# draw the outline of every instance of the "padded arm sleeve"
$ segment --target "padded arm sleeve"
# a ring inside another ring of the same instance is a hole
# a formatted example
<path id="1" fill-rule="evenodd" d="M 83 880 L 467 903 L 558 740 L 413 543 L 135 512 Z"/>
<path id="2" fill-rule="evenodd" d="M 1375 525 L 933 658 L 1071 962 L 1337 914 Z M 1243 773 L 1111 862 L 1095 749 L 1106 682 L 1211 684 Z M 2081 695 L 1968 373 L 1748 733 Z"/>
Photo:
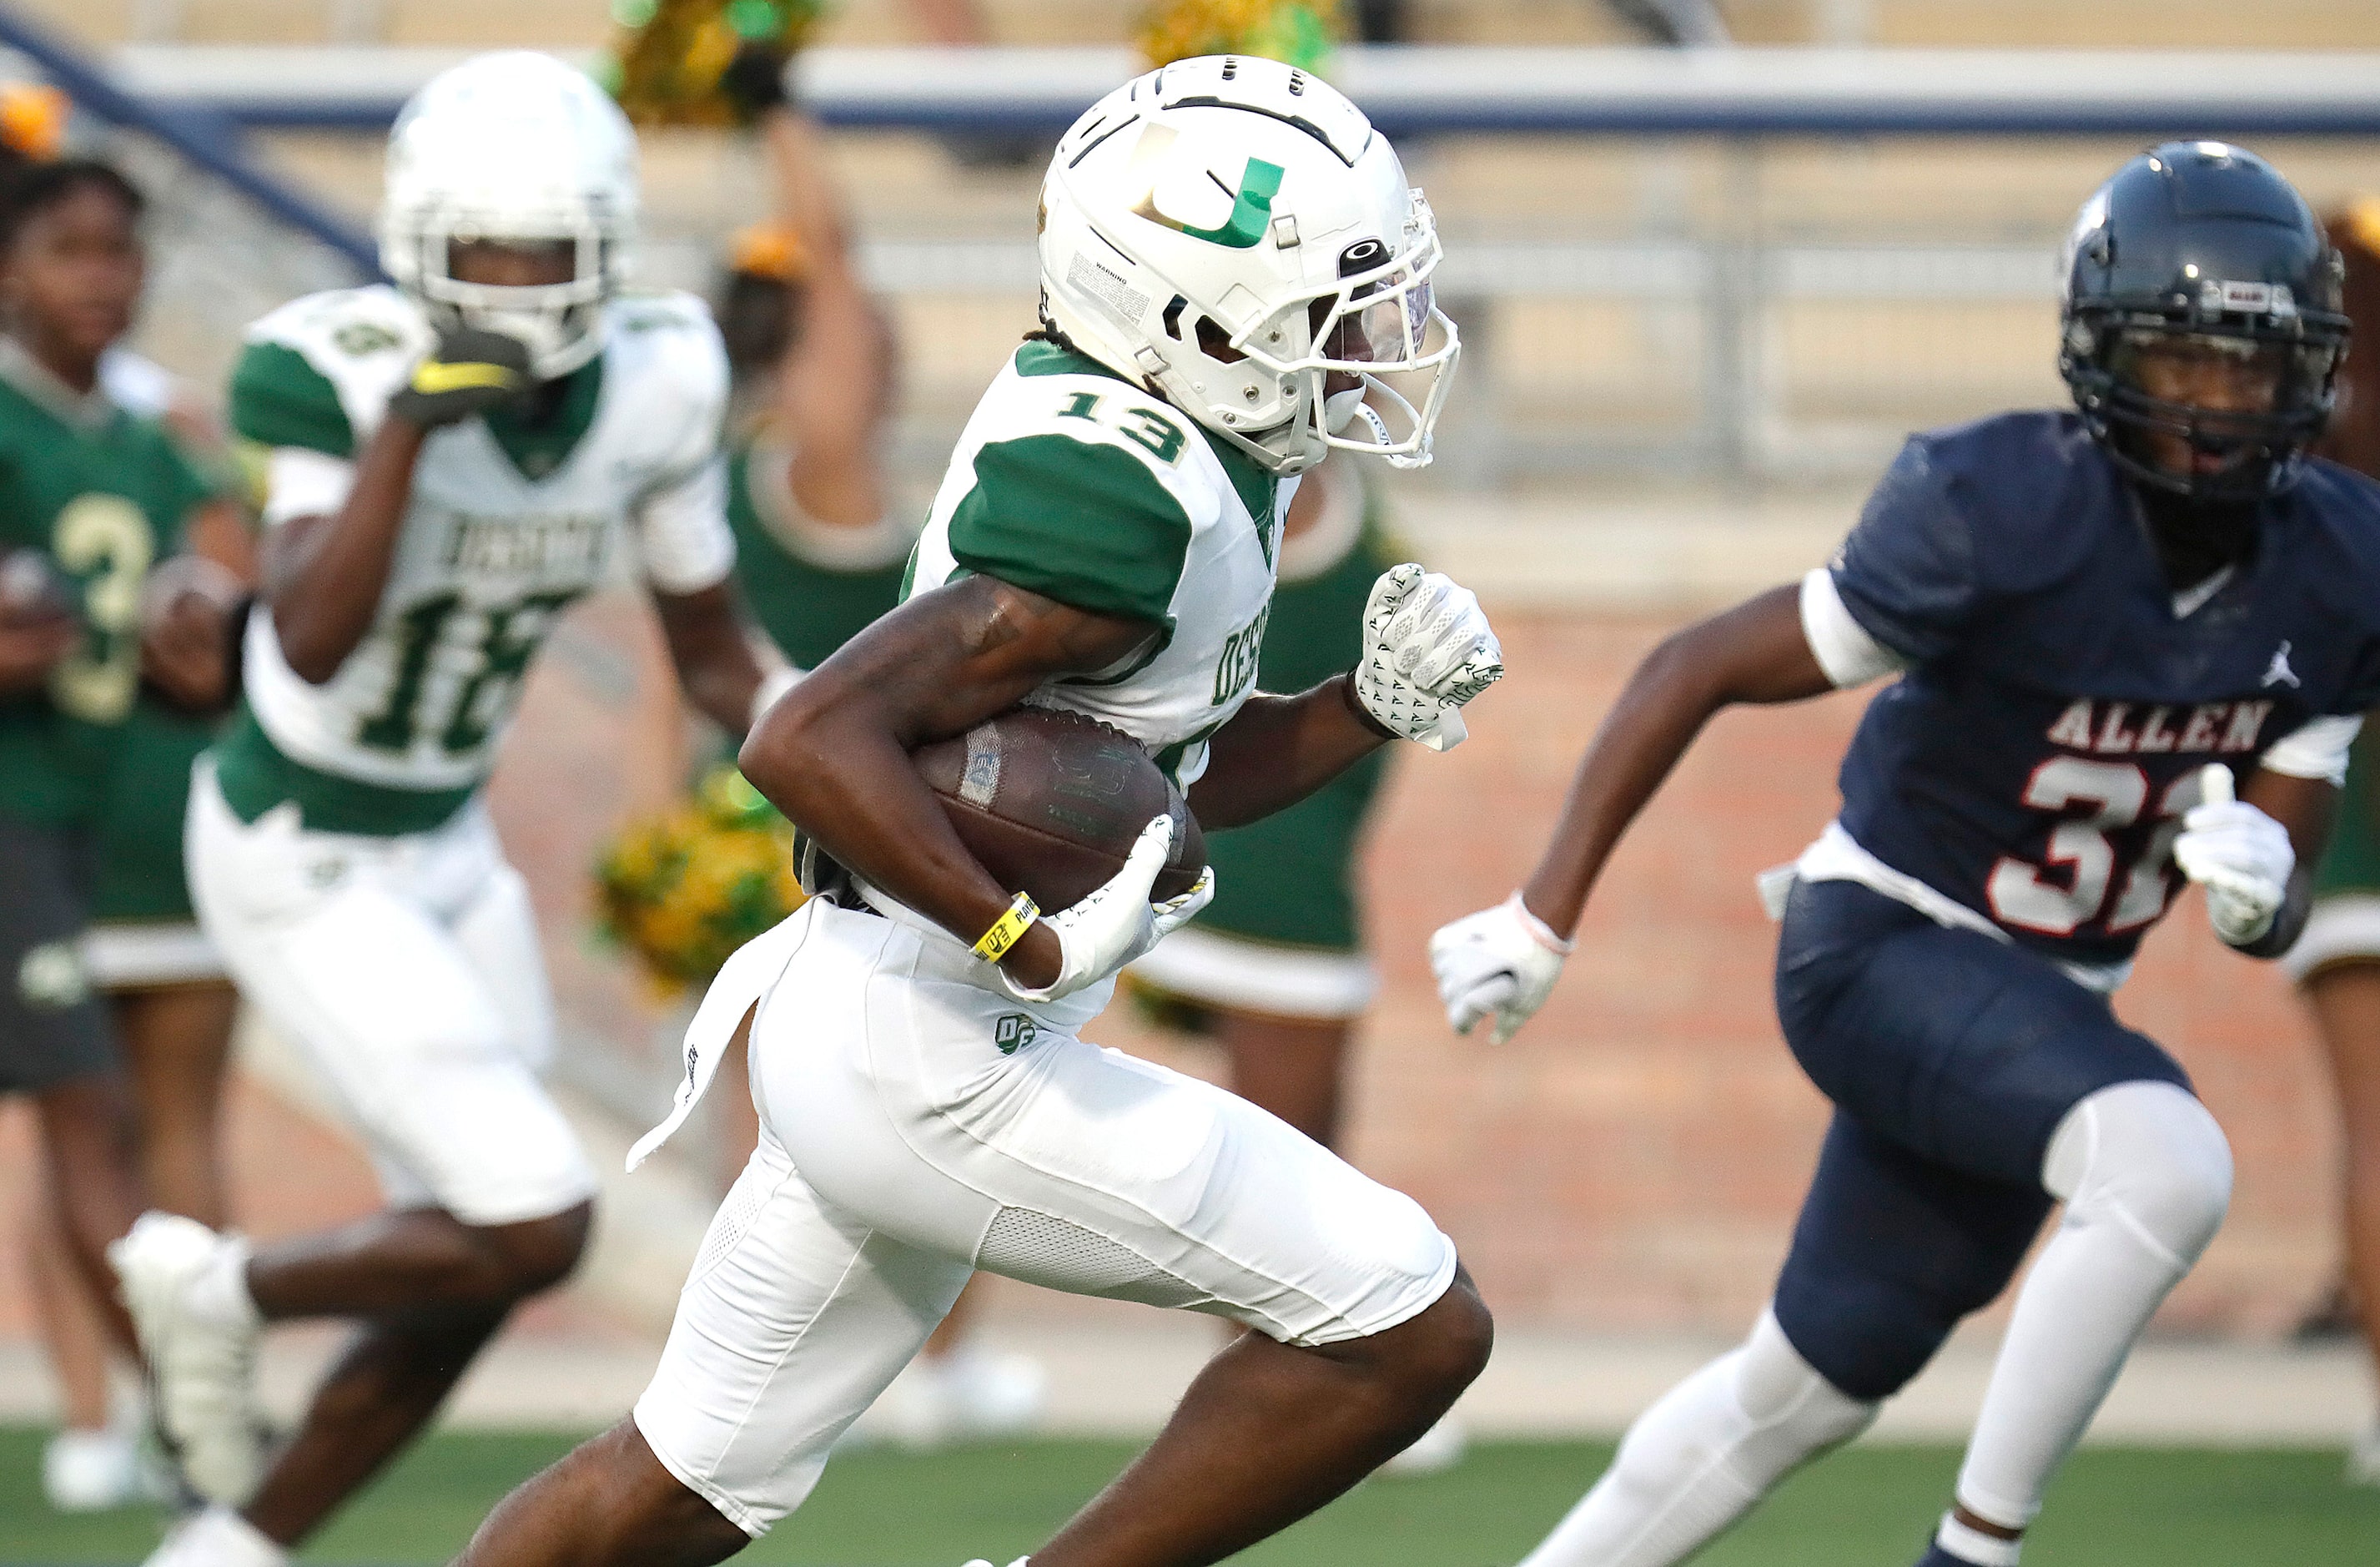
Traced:
<path id="1" fill-rule="evenodd" d="M 286 446 L 272 448 L 266 470 L 267 490 L 261 519 L 268 528 L 302 516 L 334 515 L 343 504 L 354 482 L 354 464 L 310 448 Z"/>
<path id="2" fill-rule="evenodd" d="M 737 551 L 726 516 L 725 459 L 715 456 L 687 475 L 651 492 L 639 505 L 637 516 L 638 541 L 647 581 L 656 589 L 670 594 L 689 594 L 713 586 L 725 579 L 734 567 Z"/>
<path id="3" fill-rule="evenodd" d="M 2260 765 L 2267 771 L 2296 778 L 2325 781 L 2336 786 L 2344 784 L 2350 748 L 2362 726 L 2362 716 L 2359 715 L 2324 716 L 2310 721 L 2276 742 L 2261 758 Z"/>
<path id="4" fill-rule="evenodd" d="M 1838 689 L 1855 686 L 1904 670 L 1910 661 L 1871 637 L 1844 605 L 1830 568 L 1821 567 L 1811 570 L 1803 580 L 1800 600 L 1801 617 L 1805 637 L 1818 663 Z"/>

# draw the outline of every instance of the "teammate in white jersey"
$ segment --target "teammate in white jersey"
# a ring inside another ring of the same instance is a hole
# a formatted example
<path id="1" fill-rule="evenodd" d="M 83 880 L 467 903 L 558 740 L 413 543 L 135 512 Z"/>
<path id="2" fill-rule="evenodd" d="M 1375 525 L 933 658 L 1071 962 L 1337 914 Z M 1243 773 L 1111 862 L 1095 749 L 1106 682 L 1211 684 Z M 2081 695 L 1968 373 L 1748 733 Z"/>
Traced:
<path id="1" fill-rule="evenodd" d="M 1181 781 L 1204 823 L 1223 827 L 1277 811 L 1398 735 L 1442 747 L 1460 737 L 1459 707 L 1501 674 L 1500 650 L 1471 594 L 1408 565 L 1381 577 L 1360 667 L 1297 697 L 1251 696 L 1282 516 L 1298 474 L 1335 446 L 1421 460 L 1455 348 L 1453 329 L 1430 305 L 1435 231 L 1387 142 L 1328 85 L 1261 58 L 1200 58 L 1144 76 L 1099 103 L 1063 138 L 1043 188 L 1044 328 L 994 381 L 962 437 L 919 546 L 909 598 L 813 671 L 747 741 L 744 770 L 816 842 L 810 904 L 732 959 L 689 1029 L 690 1068 L 674 1124 L 747 1012 L 762 1142 L 711 1227 L 658 1370 L 632 1415 L 500 1505 L 463 1557 L 475 1567 L 716 1562 L 800 1505 L 840 1434 L 917 1351 L 975 1268 L 1065 1290 L 1211 1312 L 1251 1329 L 1208 1366 L 1151 1450 L 1038 1553 L 1041 1567 L 1192 1567 L 1222 1558 L 1318 1508 L 1428 1428 L 1485 1363 L 1490 1322 L 1446 1238 L 1413 1200 L 1373 1183 L 1281 1121 L 1222 1090 L 1082 1041 L 1121 967 L 1201 905 L 1212 881 L 1162 906 L 1148 898 L 1169 836 L 1160 818 L 1108 886 L 1037 922 L 965 850 L 906 754 L 1026 700 L 1087 711 L 1133 734 Z"/>
<path id="2" fill-rule="evenodd" d="M 516 1303 L 563 1278 L 584 1246 L 596 1183 L 570 1129 L 535 1075 L 551 1049 L 551 1011 L 526 886 L 503 857 L 480 797 L 527 665 L 559 612 L 633 553 L 691 700 L 735 733 L 785 684 L 778 659 L 747 632 L 734 594 L 717 439 L 726 390 L 724 357 L 706 310 L 689 298 L 616 298 L 636 213 L 635 139 L 595 84 L 547 56 L 516 53 L 480 56 L 437 78 L 407 106 L 392 135 L 382 255 L 397 285 L 318 295 L 281 309 L 253 327 L 231 395 L 234 427 L 270 453 L 263 590 L 248 635 L 242 712 L 195 778 L 188 842 L 194 901 L 245 994 L 311 1059 L 377 1161 L 390 1211 L 358 1223 L 257 1250 L 186 1219 L 148 1215 L 115 1254 L 157 1381 L 159 1421 L 192 1487 L 217 1503 L 170 1537 L 158 1560 L 191 1566 L 277 1561 L 419 1428 Z M 264 1467 L 248 1381 L 254 1339 L 265 1320 L 352 1316 L 365 1322 L 287 1446 Z"/>

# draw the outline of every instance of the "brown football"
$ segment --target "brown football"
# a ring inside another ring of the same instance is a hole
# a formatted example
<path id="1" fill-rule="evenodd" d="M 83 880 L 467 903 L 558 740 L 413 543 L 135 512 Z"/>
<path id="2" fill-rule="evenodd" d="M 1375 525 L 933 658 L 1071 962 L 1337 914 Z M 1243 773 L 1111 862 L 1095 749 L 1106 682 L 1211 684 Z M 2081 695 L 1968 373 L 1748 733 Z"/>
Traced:
<path id="1" fill-rule="evenodd" d="M 1137 740 L 1082 713 L 1020 706 L 989 720 L 960 736 L 925 746 L 912 759 L 969 851 L 1008 891 L 1027 893 L 1046 913 L 1064 909 L 1116 875 L 1146 823 L 1158 814 L 1172 813 L 1175 826 L 1172 848 L 1151 895 L 1160 901 L 1188 892 L 1207 862 L 1203 836 L 1182 795 Z"/>

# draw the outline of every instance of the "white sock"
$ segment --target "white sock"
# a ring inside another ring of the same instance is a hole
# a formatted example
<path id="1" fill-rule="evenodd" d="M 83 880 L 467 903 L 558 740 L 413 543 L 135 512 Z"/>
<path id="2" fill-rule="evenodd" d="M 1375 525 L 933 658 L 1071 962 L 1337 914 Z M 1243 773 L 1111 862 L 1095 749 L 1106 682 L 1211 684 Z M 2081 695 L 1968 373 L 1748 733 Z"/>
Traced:
<path id="1" fill-rule="evenodd" d="M 1942 1549 L 1976 1567 L 2018 1567 L 2022 1546 L 2022 1539 L 2004 1539 L 1985 1534 L 1960 1522 L 1954 1515 L 1946 1512 L 1937 1530 L 1936 1543 Z"/>
<path id="2" fill-rule="evenodd" d="M 2063 1221 L 2022 1287 L 1956 1488 L 1960 1503 L 1987 1522 L 2017 1530 L 2031 1524 L 2050 1479 L 2082 1437 L 2154 1311 L 2212 1240 L 2228 1207 L 2232 1172 L 2228 1146 L 2213 1117 L 2186 1091 L 2170 1084 L 2137 1080 L 2103 1089 L 2077 1104 L 2058 1125 L 2044 1162 L 2044 1185 L 2068 1203 Z"/>
<path id="3" fill-rule="evenodd" d="M 1632 1425 L 1612 1464 L 1591 1490 L 1525 1560 L 1521 1567 L 1666 1567 L 1691 1555 L 1800 1464 L 1857 1435 L 1874 1420 L 1878 1405 L 1853 1400 L 1831 1386 L 1795 1352 L 1770 1313 L 1765 1312 L 1747 1342 L 1674 1387 Z"/>
<path id="4" fill-rule="evenodd" d="M 228 1233 L 221 1237 L 223 1242 L 191 1282 L 186 1301 L 192 1311 L 216 1323 L 252 1330 L 261 1325 L 262 1318 L 249 1289 L 246 1271 L 253 1251 L 246 1236 Z"/>

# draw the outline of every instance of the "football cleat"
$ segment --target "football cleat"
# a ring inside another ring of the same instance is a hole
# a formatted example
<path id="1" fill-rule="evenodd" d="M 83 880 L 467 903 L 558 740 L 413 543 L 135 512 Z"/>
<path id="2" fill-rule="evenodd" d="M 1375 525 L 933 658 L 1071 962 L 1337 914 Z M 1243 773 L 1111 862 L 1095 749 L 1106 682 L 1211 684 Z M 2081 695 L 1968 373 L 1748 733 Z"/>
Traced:
<path id="1" fill-rule="evenodd" d="M 161 1439 L 188 1488 L 205 1500 L 235 1505 L 246 1500 L 261 1478 L 265 1431 L 254 1402 L 254 1361 L 260 1325 L 253 1320 L 231 1321 L 194 1307 L 193 1286 L 212 1269 L 230 1264 L 226 1247 L 245 1255 L 246 1244 L 184 1217 L 153 1211 L 143 1215 L 108 1251 L 137 1331 L 151 1382 L 153 1415 Z"/>
<path id="2" fill-rule="evenodd" d="M 143 1567 L 284 1567 L 288 1559 L 285 1549 L 263 1535 L 230 1508 L 217 1504 L 189 1515 L 175 1526 L 147 1561 Z"/>
<path id="3" fill-rule="evenodd" d="M 54 1510 L 69 1514 L 110 1510 L 152 1499 L 144 1487 L 138 1440 L 129 1433 L 111 1427 L 98 1430 L 63 1429 L 55 1434 L 44 1447 L 42 1466 L 43 1496 Z"/>
<path id="4" fill-rule="evenodd" d="M 1039 1425 L 1045 1406 L 1046 1376 L 1039 1363 L 1026 1355 L 995 1352 L 970 1343 L 942 1356 L 918 1358 L 869 1415 L 865 1434 L 908 1451 L 932 1451 L 956 1442 L 1026 1432 Z"/>

